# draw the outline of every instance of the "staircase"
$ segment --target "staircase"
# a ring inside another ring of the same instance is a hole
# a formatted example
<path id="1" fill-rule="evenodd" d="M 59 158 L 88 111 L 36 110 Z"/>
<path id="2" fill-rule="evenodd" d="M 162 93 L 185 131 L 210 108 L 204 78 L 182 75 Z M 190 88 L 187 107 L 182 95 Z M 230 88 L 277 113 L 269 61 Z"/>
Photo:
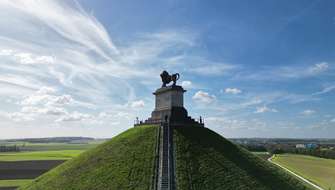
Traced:
<path id="1" fill-rule="evenodd" d="M 170 127 L 168 123 L 165 123 L 161 125 L 162 130 L 160 131 L 162 132 L 160 142 L 159 166 L 158 179 L 158 185 L 157 189 L 160 190 L 174 190 L 174 176 L 173 171 L 174 173 L 173 164 L 173 157 L 172 152 L 173 154 L 172 145 L 173 147 L 172 135 L 170 132 Z"/>

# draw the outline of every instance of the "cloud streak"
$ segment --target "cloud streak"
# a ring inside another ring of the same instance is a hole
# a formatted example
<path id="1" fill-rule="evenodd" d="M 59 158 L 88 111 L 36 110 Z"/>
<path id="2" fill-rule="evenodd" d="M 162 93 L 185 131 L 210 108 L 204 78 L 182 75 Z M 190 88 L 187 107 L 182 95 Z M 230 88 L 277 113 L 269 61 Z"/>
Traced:
<path id="1" fill-rule="evenodd" d="M 10 1 L 5 0 L 0 2 L 0 55 L 2 62 L 0 66 L 0 87 L 5 90 L 0 91 L 0 101 L 11 97 L 13 100 L 9 107 L 3 107 L 1 111 L 8 119 L 18 122 L 32 121 L 36 123 L 45 122 L 46 126 L 51 126 L 53 122 L 59 123 L 67 122 L 70 127 L 73 123 L 90 120 L 106 120 L 106 117 L 99 118 L 99 113 L 111 111 L 118 113 L 127 110 L 130 115 L 135 114 L 128 108 L 146 108 L 143 99 L 135 89 L 142 82 L 152 78 L 152 73 L 157 73 L 157 78 L 162 69 L 172 70 L 176 69 L 188 73 L 203 75 L 227 73 L 233 66 L 211 61 L 205 57 L 201 57 L 186 52 L 196 46 L 197 35 L 187 30 L 172 30 L 135 34 L 133 39 L 117 45 L 112 40 L 104 26 L 91 14 L 87 12 L 75 1 L 53 1 L 49 0 L 43 1 L 26 0 Z M 129 124 L 129 116 L 113 117 L 115 123 L 123 121 L 125 125 Z M 195 63 L 193 71 L 184 70 L 186 64 Z M 212 101 L 213 96 L 209 96 L 205 101 Z M 201 69 L 206 72 L 199 72 Z"/>

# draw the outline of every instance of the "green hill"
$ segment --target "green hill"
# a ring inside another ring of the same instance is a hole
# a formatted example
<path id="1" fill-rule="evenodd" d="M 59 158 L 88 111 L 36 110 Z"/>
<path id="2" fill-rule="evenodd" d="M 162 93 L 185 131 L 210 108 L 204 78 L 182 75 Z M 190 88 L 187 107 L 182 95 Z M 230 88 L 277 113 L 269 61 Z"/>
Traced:
<path id="1" fill-rule="evenodd" d="M 19 189 L 32 190 L 94 190 L 113 189 L 117 190 L 130 189 L 149 189 L 151 184 L 153 166 L 155 154 L 156 138 L 156 133 L 157 127 L 149 126 L 130 129 L 107 142 L 92 149 L 69 161 L 68 161 L 43 175 L 31 183 Z"/>
<path id="2" fill-rule="evenodd" d="M 233 144 L 221 136 L 206 128 L 190 127 L 182 127 L 174 130 L 175 163 L 176 181 L 177 190 L 209 190 L 213 189 L 222 190 L 273 189 L 284 190 L 300 190 L 308 188 L 298 180 L 278 168 L 245 150 Z M 31 183 L 19 189 L 23 190 L 99 190 L 107 189 L 124 190 L 146 190 L 151 189 L 151 183 L 153 179 L 156 141 L 157 127 L 151 126 L 139 127 L 130 129 L 98 147 L 88 151 L 43 175 Z"/>
<path id="3" fill-rule="evenodd" d="M 177 128 L 174 133 L 175 151 L 175 157 L 176 183 L 177 189 L 208 190 L 212 189 L 223 190 L 275 190 L 294 190 L 311 189 L 297 179 L 286 173 L 270 163 L 258 157 L 246 150 L 232 143 L 216 133 L 206 128 L 184 128 Z"/>

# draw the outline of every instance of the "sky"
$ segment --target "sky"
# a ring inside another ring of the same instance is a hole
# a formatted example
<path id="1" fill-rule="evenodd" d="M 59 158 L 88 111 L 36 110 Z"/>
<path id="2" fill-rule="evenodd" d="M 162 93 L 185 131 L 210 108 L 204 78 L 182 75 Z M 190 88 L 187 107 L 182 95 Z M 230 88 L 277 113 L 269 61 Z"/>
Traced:
<path id="1" fill-rule="evenodd" d="M 195 118 L 202 116 L 207 127 L 226 137 L 335 138 L 335 2 L 331 0 L 284 0 L 278 1 L 260 0 L 251 2 L 246 0 L 229 1 L 221 0 L 206 1 L 190 0 L 151 0 L 141 1 L 119 0 L 101 0 L 97 1 L 85 0 L 72 1 L 30 0 L 0 0 L 0 139 L 15 138 L 66 136 L 112 137 L 133 126 L 135 118 L 147 119 L 154 108 L 154 97 L 151 93 L 161 86 L 159 74 L 164 70 L 173 73 L 181 73 L 178 83 L 188 91 L 184 94 L 185 104 L 189 114 Z"/>

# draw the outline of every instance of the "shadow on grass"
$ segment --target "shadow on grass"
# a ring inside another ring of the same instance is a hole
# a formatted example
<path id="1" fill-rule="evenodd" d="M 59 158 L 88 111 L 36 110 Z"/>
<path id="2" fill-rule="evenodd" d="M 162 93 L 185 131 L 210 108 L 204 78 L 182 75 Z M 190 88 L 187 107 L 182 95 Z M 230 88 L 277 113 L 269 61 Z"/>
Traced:
<path id="1" fill-rule="evenodd" d="M 216 133 L 206 128 L 194 127 L 180 127 L 175 129 L 178 133 L 201 149 L 213 149 L 228 160 L 244 171 L 250 176 L 268 189 L 310 189 L 306 186 L 301 184 L 301 182 L 285 173 L 269 163 L 254 155 L 248 151 L 232 143 Z M 212 156 L 208 155 L 210 159 L 214 160 L 217 164 L 223 168 L 225 167 L 224 163 Z M 208 152 L 204 151 L 204 154 L 208 154 Z"/>

